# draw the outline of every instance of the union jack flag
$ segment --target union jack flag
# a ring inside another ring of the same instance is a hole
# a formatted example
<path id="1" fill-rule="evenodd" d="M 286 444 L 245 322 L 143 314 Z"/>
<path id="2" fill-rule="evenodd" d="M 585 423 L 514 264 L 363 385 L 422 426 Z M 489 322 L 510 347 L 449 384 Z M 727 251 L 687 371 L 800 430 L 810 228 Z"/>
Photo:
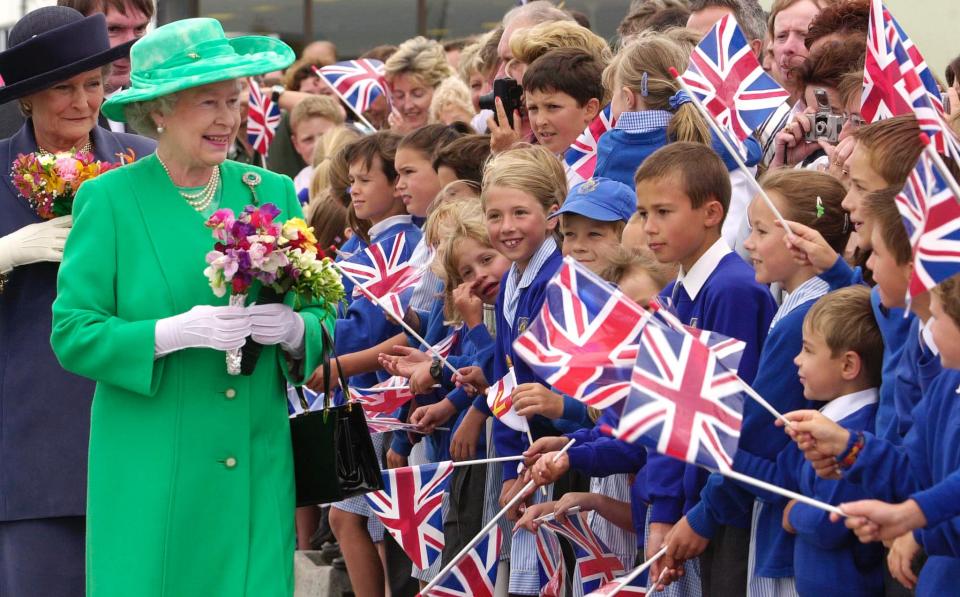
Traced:
<path id="1" fill-rule="evenodd" d="M 714 352 L 692 334 L 659 325 L 647 325 L 642 332 L 640 349 L 631 380 L 632 389 L 625 405 L 616 434 L 622 441 L 633 442 L 639 440 L 660 452 L 681 460 L 719 470 L 731 470 L 741 427 L 744 396 L 741 381 L 736 374 L 722 364 Z"/>
<path id="2" fill-rule="evenodd" d="M 579 512 L 574 515 L 567 516 L 565 520 L 551 519 L 545 521 L 541 524 L 552 531 L 563 535 L 571 540 L 577 560 L 577 568 L 580 574 L 583 591 L 586 594 L 615 579 L 617 575 L 625 572 L 622 563 L 593 532 L 587 521 L 587 513 Z"/>
<path id="3" fill-rule="evenodd" d="M 567 171 L 568 185 L 572 186 L 583 182 L 592 177 L 596 168 L 598 144 L 600 137 L 614 127 L 615 120 L 611 115 L 611 106 L 607 105 L 584 131 L 577 138 L 566 151 L 564 155 L 564 166 Z"/>
<path id="4" fill-rule="evenodd" d="M 741 142 L 745 140 L 758 128 L 789 98 L 789 94 L 771 77 L 765 73 L 740 27 L 732 16 L 728 15 L 719 20 L 693 51 L 686 71 L 681 78 L 723 129 L 730 131 L 735 138 Z"/>
<path id="5" fill-rule="evenodd" d="M 384 490 L 369 493 L 365 496 L 371 507 L 391 535 L 403 549 L 415 565 L 422 569 L 428 568 L 441 553 L 444 545 L 443 525 L 441 508 L 443 495 L 446 490 L 453 467 L 451 460 L 417 466 L 399 468 L 382 471 Z"/>
<path id="6" fill-rule="evenodd" d="M 264 94 L 256 80 L 250 77 L 249 82 L 248 116 L 247 129 L 248 141 L 257 153 L 266 156 L 270 145 L 281 120 L 280 106 L 273 102 L 270 94 Z"/>
<path id="7" fill-rule="evenodd" d="M 871 122 L 898 115 L 914 113 L 920 126 L 933 141 L 937 151 L 956 157 L 960 156 L 957 143 L 943 117 L 944 109 L 936 80 L 919 50 L 889 11 L 880 0 L 872 0 L 864 72 L 864 85 L 861 102 L 861 115 L 866 121 Z"/>
<path id="8" fill-rule="evenodd" d="M 529 424 L 527 419 L 516 413 L 511 395 L 518 385 L 514 369 L 510 367 L 507 374 L 496 383 L 487 389 L 486 399 L 491 412 L 504 424 L 517 431 L 529 431 Z"/>
<path id="9" fill-rule="evenodd" d="M 651 306 L 656 316 L 670 327 L 678 331 L 685 331 L 709 347 L 723 367 L 732 372 L 737 373 L 742 355 L 747 345 L 744 341 L 711 331 L 699 329 L 695 327 L 682 324 L 678 318 L 672 312 L 657 301 L 654 301 Z"/>
<path id="10" fill-rule="evenodd" d="M 926 154 L 922 154 L 915 169 L 911 173 L 903 190 L 895 199 L 909 236 L 913 250 L 913 269 L 908 289 L 908 300 L 931 289 L 937 284 L 960 272 L 960 205 L 949 184 Z"/>
<path id="11" fill-rule="evenodd" d="M 398 376 L 393 376 L 371 388 L 350 388 L 352 399 L 360 403 L 366 413 L 374 414 L 381 413 L 391 413 L 414 397 L 413 393 L 409 390 L 408 379 Z"/>
<path id="12" fill-rule="evenodd" d="M 409 261 L 414 249 L 406 241 L 406 236 L 403 231 L 392 237 L 371 245 L 362 251 L 339 263 L 340 268 L 354 277 L 360 284 L 354 286 L 352 296 L 356 298 L 363 296 L 373 301 L 372 297 L 377 297 L 392 317 L 399 320 L 403 319 L 414 287 L 423 278 L 432 256 L 423 264 L 414 264 Z"/>
<path id="13" fill-rule="evenodd" d="M 395 431 L 407 432 L 423 434 L 423 432 L 418 429 L 416 425 L 402 421 L 394 417 L 390 417 L 381 415 L 367 417 L 366 422 L 370 433 L 379 433 Z"/>
<path id="14" fill-rule="evenodd" d="M 535 536 L 538 561 L 538 573 L 540 580 L 540 597 L 562 597 L 564 593 L 564 582 L 565 572 L 563 556 L 556 533 L 544 526 L 540 525 Z"/>
<path id="15" fill-rule="evenodd" d="M 493 597 L 496 581 L 502 535 L 499 525 L 495 525 L 491 531 L 466 555 L 459 562 L 439 583 L 428 592 L 423 593 L 423 597 Z"/>
<path id="16" fill-rule="evenodd" d="M 638 337 L 649 318 L 647 313 L 619 291 L 572 259 L 566 258 L 557 275 L 548 283 L 540 315 L 514 343 L 514 352 L 533 369 L 535 374 L 558 390 L 596 408 L 605 408 L 626 397 L 629 392 L 632 367 L 637 357 Z"/>
<path id="17" fill-rule="evenodd" d="M 367 111 L 375 100 L 382 95 L 386 95 L 387 86 L 384 77 L 384 65 L 381 61 L 370 59 L 344 61 L 315 69 L 318 75 L 327 82 L 350 107 L 356 114 L 361 114 Z"/>
<path id="18" fill-rule="evenodd" d="M 605 597 L 615 595 L 641 597 L 645 597 L 647 594 L 646 586 L 640 583 L 641 575 L 624 584 L 622 578 L 606 584 L 589 594 L 585 597 Z"/>

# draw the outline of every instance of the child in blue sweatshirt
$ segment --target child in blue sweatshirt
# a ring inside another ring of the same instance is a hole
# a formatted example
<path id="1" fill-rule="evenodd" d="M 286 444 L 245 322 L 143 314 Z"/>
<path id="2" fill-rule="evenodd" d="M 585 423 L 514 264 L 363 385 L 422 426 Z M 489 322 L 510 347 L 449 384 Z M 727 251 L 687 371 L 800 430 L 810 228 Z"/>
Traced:
<path id="1" fill-rule="evenodd" d="M 796 373 L 795 356 L 800 351 L 804 317 L 816 301 L 828 292 L 828 284 L 818 277 L 813 265 L 796 263 L 784 242 L 785 230 L 778 225 L 775 215 L 762 198 L 756 197 L 747 208 L 751 231 L 744 244 L 755 268 L 757 282 L 764 284 L 778 283 L 788 294 L 775 315 L 761 354 L 757 374 L 751 386 L 781 413 L 810 407 Z M 749 593 L 771 596 L 795 594 L 793 574 L 794 535 L 784 532 L 781 522 L 785 500 L 764 493 L 757 497 L 750 487 L 733 482 L 718 474 L 712 474 L 702 492 L 700 503 L 693 507 L 671 532 L 668 543 L 670 553 L 696 554 L 712 538 L 717 526 L 735 524 L 747 516 L 751 517 L 750 558 L 748 564 Z M 835 251 L 843 251 L 849 236 L 841 203 L 846 190 L 833 176 L 810 170 L 781 169 L 767 174 L 761 181 L 762 186 L 784 218 L 810 226 L 818 231 Z M 739 448 L 773 461 L 789 443 L 789 438 L 773 425 L 774 417 L 756 401 L 746 400 L 744 409 Z"/>
<path id="2" fill-rule="evenodd" d="M 808 312 L 803 324 L 803 347 L 795 360 L 805 397 L 816 402 L 827 402 L 819 411 L 820 416 L 842 425 L 865 428 L 872 424 L 876 413 L 883 350 L 880 332 L 872 313 L 869 290 L 862 286 L 854 286 L 825 295 Z M 828 512 L 791 499 L 783 510 L 783 527 L 787 532 L 795 534 L 794 563 L 797 591 L 801 597 L 827 595 L 842 591 L 846 595 L 867 597 L 883 593 L 882 552 L 879 545 L 862 545 L 847 528 L 830 522 Z M 758 456 L 740 447 L 735 458 L 735 467 L 746 474 L 773 484 L 834 505 L 850 500 L 867 497 L 864 488 L 844 480 L 820 479 L 795 445 L 790 445 L 774 460 Z"/>
<path id="3" fill-rule="evenodd" d="M 884 507 L 873 500 L 840 506 L 842 510 L 852 515 L 845 523 L 859 532 L 863 541 L 896 536 L 891 549 L 890 572 L 909 589 L 916 585 L 917 596 L 950 595 L 956 593 L 956 582 L 960 575 L 960 552 L 957 548 L 957 505 L 960 486 L 956 481 L 960 462 L 960 409 L 956 408 L 960 387 L 960 281 L 955 277 L 939 284 L 932 292 L 930 328 L 934 343 L 939 349 L 943 370 L 924 389 L 923 397 L 913 412 L 913 425 L 899 447 L 860 428 L 836 425 L 815 411 L 800 411 L 786 415 L 794 423 L 788 432 L 800 443 L 821 476 L 833 479 L 842 474 L 846 481 L 861 485 L 870 497 L 887 502 L 906 502 L 900 506 Z M 909 564 L 922 547 L 929 556 L 917 578 Z M 889 508 L 895 516 L 907 514 L 903 519 L 886 517 Z M 863 516 L 878 518 L 876 523 Z"/>
<path id="4" fill-rule="evenodd" d="M 739 376 L 750 384 L 756 374 L 759 354 L 777 306 L 768 289 L 755 281 L 753 269 L 728 247 L 721 237 L 721 228 L 730 197 L 730 181 L 722 161 L 713 150 L 702 144 L 677 142 L 658 150 L 642 164 L 635 175 L 638 215 L 643 222 L 649 246 L 660 263 L 680 263 L 681 269 L 677 282 L 667 285 L 660 298 L 669 304 L 683 323 L 743 340 L 746 344 L 739 367 Z M 644 471 L 650 522 L 650 540 L 646 547 L 648 558 L 661 548 L 668 533 L 687 511 L 696 504 L 707 475 L 703 470 L 651 451 Z M 709 568 L 716 556 L 722 556 L 730 562 L 717 562 L 717 575 L 738 579 L 734 571 L 738 565 L 742 573 L 741 594 L 745 593 L 749 520 L 745 516 L 738 527 L 727 526 L 717 529 L 715 540 L 728 543 L 724 550 L 710 553 L 700 562 Z M 657 578 L 660 568 L 656 563 L 651 570 L 651 577 Z M 705 587 L 705 594 L 718 594 L 710 587 Z"/>

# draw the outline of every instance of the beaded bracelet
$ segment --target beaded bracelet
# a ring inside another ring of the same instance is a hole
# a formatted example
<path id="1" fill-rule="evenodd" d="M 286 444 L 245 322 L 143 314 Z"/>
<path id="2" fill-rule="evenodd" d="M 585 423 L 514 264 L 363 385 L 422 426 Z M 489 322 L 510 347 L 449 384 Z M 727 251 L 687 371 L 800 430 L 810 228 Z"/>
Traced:
<path id="1" fill-rule="evenodd" d="M 851 434 L 846 451 L 835 458 L 841 469 L 849 469 L 856 461 L 859 454 L 864 449 L 865 439 L 863 432 L 858 432 L 855 434 Z"/>

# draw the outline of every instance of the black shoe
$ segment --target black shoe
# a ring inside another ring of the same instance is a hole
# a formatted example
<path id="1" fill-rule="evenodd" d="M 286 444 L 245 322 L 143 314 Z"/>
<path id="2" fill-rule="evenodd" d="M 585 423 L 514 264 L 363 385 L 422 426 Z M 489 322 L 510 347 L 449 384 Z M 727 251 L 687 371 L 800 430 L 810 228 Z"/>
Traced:
<path id="1" fill-rule="evenodd" d="M 342 571 L 346 571 L 347 568 L 343 556 L 338 556 L 332 560 L 331 565 L 334 569 Z"/>
<path id="2" fill-rule="evenodd" d="M 321 548 L 320 559 L 325 563 L 330 564 L 336 558 L 341 556 L 341 552 L 338 543 L 334 542 L 326 542 Z"/>

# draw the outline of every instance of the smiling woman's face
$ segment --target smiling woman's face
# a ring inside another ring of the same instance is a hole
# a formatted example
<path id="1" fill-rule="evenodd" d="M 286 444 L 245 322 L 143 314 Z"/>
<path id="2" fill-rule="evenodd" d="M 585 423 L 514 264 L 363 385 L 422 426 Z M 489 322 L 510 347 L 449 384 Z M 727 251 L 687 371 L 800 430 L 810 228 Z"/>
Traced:
<path id="1" fill-rule="evenodd" d="M 185 90 L 178 93 L 171 114 L 154 113 L 155 121 L 165 129 L 159 140 L 164 155 L 173 156 L 188 166 L 214 166 L 226 160 L 228 150 L 234 141 L 240 125 L 240 83 L 235 80 L 228 80 Z"/>
<path id="2" fill-rule="evenodd" d="M 42 148 L 52 151 L 67 151 L 76 143 L 82 144 L 88 134 L 96 124 L 99 110 L 104 98 L 104 92 L 102 70 L 98 68 L 77 75 L 67 80 L 59 82 L 46 89 L 26 97 L 21 101 L 30 106 L 35 134 Z"/>

